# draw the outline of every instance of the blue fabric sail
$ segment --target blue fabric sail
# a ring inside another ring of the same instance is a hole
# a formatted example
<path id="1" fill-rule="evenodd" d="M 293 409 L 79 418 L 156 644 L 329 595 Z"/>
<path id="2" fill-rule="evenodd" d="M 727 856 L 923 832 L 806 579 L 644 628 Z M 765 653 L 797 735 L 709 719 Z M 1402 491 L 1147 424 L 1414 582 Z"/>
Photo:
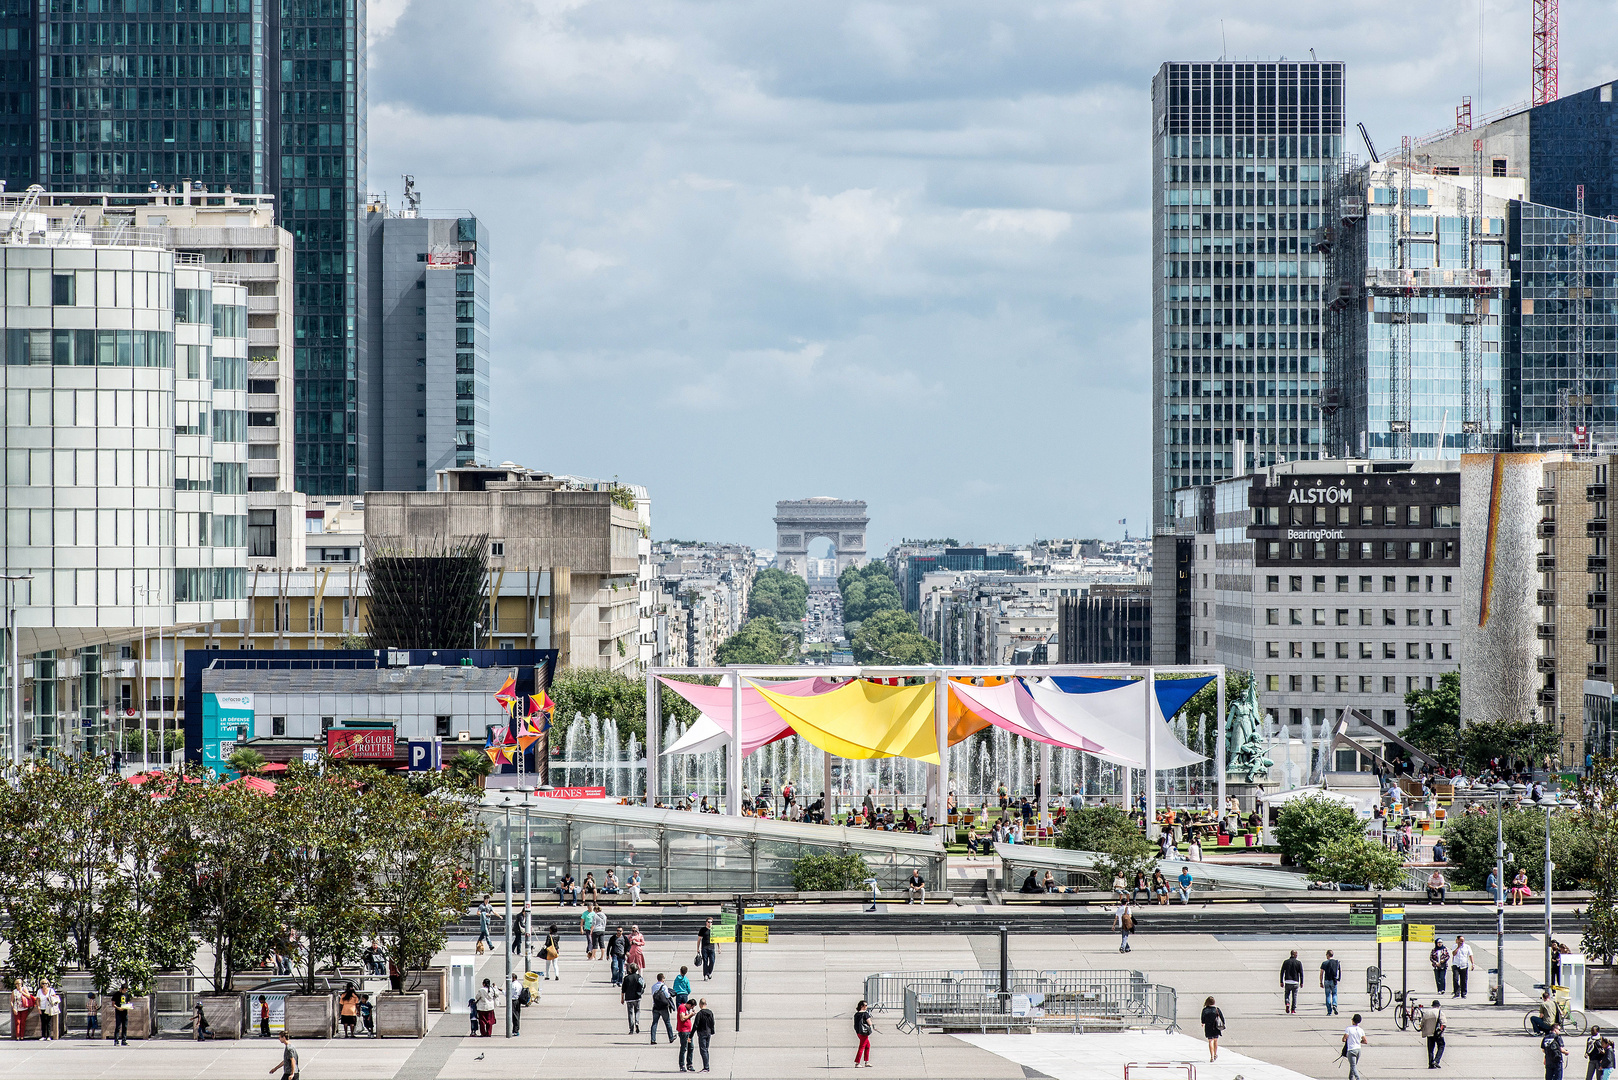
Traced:
<path id="1" fill-rule="evenodd" d="M 1159 679 L 1154 683 L 1160 711 L 1166 719 L 1171 719 L 1201 689 L 1213 681 L 1214 676 L 1184 679 Z M 1049 680 L 1064 693 L 1075 694 L 1097 693 L 1126 685 L 1132 680 L 1069 676 L 1053 676 Z"/>

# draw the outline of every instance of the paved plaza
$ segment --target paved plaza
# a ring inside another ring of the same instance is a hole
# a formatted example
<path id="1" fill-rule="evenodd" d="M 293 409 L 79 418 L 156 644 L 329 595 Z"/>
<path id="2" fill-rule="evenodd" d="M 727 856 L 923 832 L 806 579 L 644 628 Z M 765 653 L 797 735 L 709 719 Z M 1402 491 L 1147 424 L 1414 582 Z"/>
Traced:
<path id="1" fill-rule="evenodd" d="M 1172 1058 L 1196 1061 L 1199 1080 L 1282 1080 L 1347 1076 L 1336 1054 L 1347 1015 L 1364 1005 L 1364 993 L 1344 992 L 1342 1018 L 1325 1016 L 1320 990 L 1307 986 L 1298 1015 L 1283 1015 L 1277 973 L 1288 948 L 1297 947 L 1312 983 L 1326 947 L 1338 951 L 1350 991 L 1362 985 L 1364 968 L 1375 961 L 1375 945 L 1365 935 L 1332 939 L 1138 933 L 1127 959 L 1112 935 L 1013 935 L 1010 962 L 1017 968 L 1135 968 L 1178 989 L 1182 1036 L 971 1035 L 901 1034 L 894 1013 L 876 1014 L 872 1076 L 980 1080 L 1047 1076 L 1062 1080 L 1121 1078 L 1124 1061 Z M 873 916 L 870 934 L 778 935 L 768 945 L 746 946 L 743 1029 L 735 1031 L 733 947 L 724 947 L 715 980 L 692 984 L 717 1015 L 712 1073 L 728 1078 L 818 1078 L 853 1066 L 852 1014 L 867 974 L 885 970 L 991 968 L 998 965 L 998 940 L 992 936 L 881 934 L 881 916 Z M 423 1040 L 299 1041 L 306 1080 L 389 1078 L 409 1080 L 481 1080 L 485 1078 L 636 1077 L 676 1073 L 675 1047 L 629 1034 L 606 963 L 582 961 L 576 934 L 566 941 L 560 982 L 542 982 L 542 1000 L 526 1011 L 519 1038 L 469 1039 L 465 1014 L 444 1015 Z M 81 1042 L 2 1044 L 0 1078 L 261 1078 L 279 1058 L 275 1044 L 259 1040 L 198 1043 L 167 1039 L 121 1047 Z M 1508 1008 L 1488 1006 L 1481 971 L 1467 1002 L 1446 1003 L 1450 1035 L 1444 1070 L 1465 1077 L 1542 1077 L 1537 1041 L 1523 1035 L 1521 1019 L 1532 995 L 1533 969 L 1539 955 L 1535 938 L 1508 937 Z M 1361 1064 L 1366 1078 L 1426 1075 L 1424 1048 L 1415 1034 L 1396 1030 L 1391 1010 L 1368 1015 L 1365 1025 L 1372 1039 Z M 1220 1063 L 1209 1067 L 1196 1019 L 1203 998 L 1215 995 L 1229 1022 Z M 692 940 L 652 939 L 646 948 L 651 972 L 672 975 L 694 958 Z M 1411 986 L 1431 1000 L 1433 983 L 1421 946 L 1411 954 Z M 481 974 L 499 981 L 504 961 L 498 952 L 485 957 Z M 1394 987 L 1399 985 L 1398 948 L 1388 946 L 1385 959 Z M 1479 942 L 1484 968 L 1493 964 L 1493 938 Z M 1582 1040 L 1570 1040 L 1579 1069 Z"/>

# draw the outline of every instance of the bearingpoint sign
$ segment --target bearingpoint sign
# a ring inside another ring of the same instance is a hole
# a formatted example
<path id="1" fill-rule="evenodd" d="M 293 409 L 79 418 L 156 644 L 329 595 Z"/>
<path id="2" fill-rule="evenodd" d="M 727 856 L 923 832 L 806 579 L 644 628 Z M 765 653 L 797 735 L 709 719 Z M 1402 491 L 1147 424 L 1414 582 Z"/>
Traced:
<path id="1" fill-rule="evenodd" d="M 334 757 L 342 757 L 358 760 L 392 760 L 395 755 L 395 733 L 393 729 L 342 729 L 334 728 L 327 731 L 327 752 Z"/>

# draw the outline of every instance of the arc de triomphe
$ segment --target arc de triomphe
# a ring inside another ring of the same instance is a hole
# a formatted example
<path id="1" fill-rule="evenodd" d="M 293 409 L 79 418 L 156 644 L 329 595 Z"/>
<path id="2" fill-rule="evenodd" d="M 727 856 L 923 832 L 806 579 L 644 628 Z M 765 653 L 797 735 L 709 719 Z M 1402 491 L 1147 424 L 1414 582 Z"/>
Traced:
<path id="1" fill-rule="evenodd" d="M 832 542 L 838 574 L 849 566 L 863 566 L 866 562 L 866 531 L 868 520 L 865 501 L 817 497 L 808 499 L 778 501 L 774 521 L 777 532 L 775 567 L 807 577 L 808 546 L 814 540 L 822 537 Z"/>

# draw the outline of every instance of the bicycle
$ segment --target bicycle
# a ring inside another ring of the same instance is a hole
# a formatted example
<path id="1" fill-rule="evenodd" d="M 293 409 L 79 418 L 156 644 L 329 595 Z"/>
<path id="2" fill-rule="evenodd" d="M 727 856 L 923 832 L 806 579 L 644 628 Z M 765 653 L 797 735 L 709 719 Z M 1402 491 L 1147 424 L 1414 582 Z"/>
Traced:
<path id="1" fill-rule="evenodd" d="M 1414 991 L 1400 991 L 1393 994 L 1396 1001 L 1394 1016 L 1395 1021 L 1400 1030 L 1414 1028 L 1419 1031 L 1421 1027 L 1423 1016 L 1423 1009 Z"/>
<path id="2" fill-rule="evenodd" d="M 1576 1035 L 1584 1029 L 1588 1021 L 1584 1014 L 1570 1007 L 1570 993 L 1567 987 L 1553 984 L 1551 988 L 1553 1006 L 1563 1033 L 1567 1035 Z M 1524 1031 L 1531 1034 L 1540 1034 L 1534 1028 L 1534 1021 L 1540 1017 L 1537 1008 L 1525 1013 L 1523 1023 Z M 1537 988 L 1543 988 L 1543 984 L 1535 984 Z"/>
<path id="3" fill-rule="evenodd" d="M 1367 989 L 1370 1010 L 1379 1011 L 1386 1009 L 1393 999 L 1393 993 L 1384 980 L 1383 973 L 1375 965 L 1367 968 Z"/>

